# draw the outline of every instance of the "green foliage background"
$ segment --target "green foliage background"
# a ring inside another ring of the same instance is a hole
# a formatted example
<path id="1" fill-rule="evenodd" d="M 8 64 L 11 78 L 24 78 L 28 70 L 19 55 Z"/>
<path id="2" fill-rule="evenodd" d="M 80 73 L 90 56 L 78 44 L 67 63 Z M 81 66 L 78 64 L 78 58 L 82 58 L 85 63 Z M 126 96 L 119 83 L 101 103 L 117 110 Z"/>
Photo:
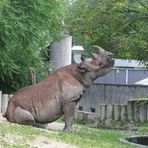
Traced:
<path id="1" fill-rule="evenodd" d="M 20 88 L 31 84 L 31 75 L 28 67 L 34 68 L 37 74 L 37 79 L 38 81 L 46 75 L 45 71 L 48 71 L 50 65 L 40 56 L 45 54 L 40 51 L 52 42 L 61 38 L 63 31 L 73 36 L 73 40 L 74 44 L 84 46 L 86 54 L 90 54 L 91 45 L 98 45 L 115 54 L 117 58 L 124 58 L 141 60 L 144 62 L 148 62 L 148 36 L 147 38 L 148 30 L 148 0 L 118 0 L 120 1 L 112 0 L 77 0 L 71 5 L 68 0 L 18 0 L 1 0 L 0 3 L 0 83 L 1 89 L 14 91 Z M 65 24 L 61 23 L 64 19 Z"/>
<path id="2" fill-rule="evenodd" d="M 15 90 L 25 86 L 31 84 L 31 77 L 30 73 L 29 68 L 30 67 L 34 68 L 37 74 L 37 79 L 40 80 L 45 74 L 45 68 L 47 71 L 49 64 L 42 60 L 40 54 L 40 50 L 38 49 L 45 48 L 51 42 L 55 40 L 59 39 L 62 29 L 61 25 L 61 21 L 64 15 L 64 1 L 62 2 L 59 0 L 2 0 L 0 2 L 0 79 L 1 79 L 0 83 L 5 86 L 11 90 Z"/>
<path id="3" fill-rule="evenodd" d="M 90 45 L 98 45 L 108 50 L 113 52 L 116 56 L 116 57 L 121 58 L 136 59 L 144 61 L 148 61 L 148 36 L 147 38 L 148 32 L 148 1 L 146 0 L 89 0 L 77 0 L 74 4 L 70 6 L 69 11 L 70 12 L 65 20 L 66 23 L 71 35 L 72 35 L 76 44 L 80 44 L 87 48 L 88 48 L 87 53 L 89 53 Z"/>

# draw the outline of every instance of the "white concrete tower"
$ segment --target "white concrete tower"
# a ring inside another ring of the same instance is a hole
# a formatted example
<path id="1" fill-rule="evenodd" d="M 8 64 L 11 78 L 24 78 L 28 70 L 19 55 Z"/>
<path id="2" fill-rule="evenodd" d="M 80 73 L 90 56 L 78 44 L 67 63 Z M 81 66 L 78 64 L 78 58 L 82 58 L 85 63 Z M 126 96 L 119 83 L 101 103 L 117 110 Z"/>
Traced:
<path id="1" fill-rule="evenodd" d="M 71 49 L 72 47 L 72 36 L 65 36 L 64 39 L 61 40 L 57 42 L 52 43 L 50 47 L 50 53 L 51 63 L 53 64 L 53 68 L 52 71 L 53 71 L 61 67 L 71 64 L 71 61 L 72 57 L 71 59 L 72 53 Z"/>

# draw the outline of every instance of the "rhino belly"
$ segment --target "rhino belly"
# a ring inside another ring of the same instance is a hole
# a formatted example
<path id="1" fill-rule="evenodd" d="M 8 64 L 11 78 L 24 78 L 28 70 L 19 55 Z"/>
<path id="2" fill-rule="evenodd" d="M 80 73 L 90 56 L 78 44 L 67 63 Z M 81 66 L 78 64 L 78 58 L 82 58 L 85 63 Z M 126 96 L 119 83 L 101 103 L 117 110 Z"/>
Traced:
<path id="1" fill-rule="evenodd" d="M 50 102 L 43 105 L 41 106 L 43 107 L 39 107 L 36 109 L 37 111 L 34 116 L 36 121 L 38 122 L 47 123 L 52 122 L 56 120 L 62 116 L 63 115 L 63 111 L 60 104 L 53 100 L 54 101 L 50 101 Z"/>

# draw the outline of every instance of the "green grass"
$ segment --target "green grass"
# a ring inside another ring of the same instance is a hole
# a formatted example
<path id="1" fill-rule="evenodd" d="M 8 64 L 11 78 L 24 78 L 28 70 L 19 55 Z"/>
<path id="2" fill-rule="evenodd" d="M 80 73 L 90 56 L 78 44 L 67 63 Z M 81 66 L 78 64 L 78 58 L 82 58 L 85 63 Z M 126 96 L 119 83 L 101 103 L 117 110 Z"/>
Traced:
<path id="1" fill-rule="evenodd" d="M 127 101 L 148 101 L 148 98 L 132 98 Z"/>
<path id="2" fill-rule="evenodd" d="M 93 128 L 78 124 L 74 124 L 75 129 L 76 128 L 80 130 L 73 133 L 68 133 L 61 131 L 49 130 L 38 129 L 40 128 L 35 128 L 31 126 L 25 126 L 16 124 L 6 123 L 0 123 L 0 147 L 9 148 L 29 148 L 29 144 L 27 144 L 27 140 L 32 140 L 37 137 L 40 136 L 46 137 L 49 139 L 56 139 L 61 140 L 65 143 L 67 143 L 71 145 L 74 145 L 80 148 L 135 148 L 135 146 L 127 145 L 119 142 L 118 139 L 124 137 L 128 135 L 121 131 L 111 130 L 107 129 Z"/>
<path id="3" fill-rule="evenodd" d="M 145 124 L 142 124 L 138 131 L 143 134 L 145 133 L 148 134 L 148 123 L 143 123 Z"/>

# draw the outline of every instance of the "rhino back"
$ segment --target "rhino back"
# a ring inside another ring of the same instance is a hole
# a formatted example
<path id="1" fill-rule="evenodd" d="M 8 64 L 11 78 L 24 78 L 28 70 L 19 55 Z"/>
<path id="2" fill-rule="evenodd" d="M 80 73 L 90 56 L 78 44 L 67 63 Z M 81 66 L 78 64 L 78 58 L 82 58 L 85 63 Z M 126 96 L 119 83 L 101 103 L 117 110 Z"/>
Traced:
<path id="1" fill-rule="evenodd" d="M 72 72 L 73 67 L 69 67 L 65 68 L 62 68 L 58 70 L 49 76 L 45 79 L 38 83 L 19 90 L 20 91 L 17 91 L 12 99 L 16 101 L 17 105 L 28 111 L 32 113 L 35 118 L 36 121 L 43 122 L 49 122 L 55 120 L 61 116 L 63 114 L 62 105 L 68 101 L 76 101 L 83 93 L 83 88 L 81 84 L 79 82 L 74 76 L 71 72 Z"/>

